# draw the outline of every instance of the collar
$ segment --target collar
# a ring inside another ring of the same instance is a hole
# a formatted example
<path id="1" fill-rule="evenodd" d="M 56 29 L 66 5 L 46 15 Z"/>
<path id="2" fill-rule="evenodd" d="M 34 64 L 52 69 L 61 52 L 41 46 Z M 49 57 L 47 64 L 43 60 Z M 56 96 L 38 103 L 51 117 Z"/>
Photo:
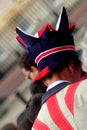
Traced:
<path id="1" fill-rule="evenodd" d="M 44 94 L 42 97 L 42 105 L 45 101 L 46 102 L 47 99 L 48 101 L 48 97 L 49 98 L 56 93 L 60 91 L 64 88 L 68 86 L 70 84 L 72 84 L 70 82 L 66 81 L 64 82 L 62 82 L 58 84 L 54 87 L 50 89 L 45 93 Z"/>
<path id="2" fill-rule="evenodd" d="M 70 81 L 64 80 L 59 80 L 57 81 L 56 81 L 50 85 L 48 86 L 46 91 L 47 91 L 59 84 L 64 83 L 62 82 L 67 82 L 72 83 Z"/>

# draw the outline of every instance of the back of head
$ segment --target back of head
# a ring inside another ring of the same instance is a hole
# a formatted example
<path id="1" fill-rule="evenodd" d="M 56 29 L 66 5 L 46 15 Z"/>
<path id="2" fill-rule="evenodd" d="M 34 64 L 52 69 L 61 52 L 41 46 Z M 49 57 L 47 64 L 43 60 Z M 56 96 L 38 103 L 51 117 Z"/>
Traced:
<path id="1" fill-rule="evenodd" d="M 81 44 L 82 52 L 81 60 L 82 62 L 82 68 L 86 73 L 87 71 L 87 32 L 86 32 L 83 40 Z"/>
<path id="2" fill-rule="evenodd" d="M 0 129 L 3 130 L 18 130 L 18 128 L 16 127 L 17 126 L 12 123 L 9 123 L 5 125 Z"/>

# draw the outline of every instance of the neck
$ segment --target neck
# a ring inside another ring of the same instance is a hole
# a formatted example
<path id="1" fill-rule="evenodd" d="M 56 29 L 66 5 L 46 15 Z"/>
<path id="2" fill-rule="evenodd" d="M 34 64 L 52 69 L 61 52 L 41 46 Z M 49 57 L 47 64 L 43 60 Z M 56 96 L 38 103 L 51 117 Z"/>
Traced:
<path id="1" fill-rule="evenodd" d="M 71 73 L 71 70 L 70 72 L 67 68 L 62 71 L 63 72 L 58 73 L 56 72 L 52 74 L 51 78 L 47 78 L 44 80 L 43 81 L 46 86 L 48 86 L 57 81 L 61 80 L 65 80 L 71 82 L 71 83 L 76 82 L 75 78 L 75 74 Z M 78 80 L 79 80 L 79 79 L 78 78 Z"/>

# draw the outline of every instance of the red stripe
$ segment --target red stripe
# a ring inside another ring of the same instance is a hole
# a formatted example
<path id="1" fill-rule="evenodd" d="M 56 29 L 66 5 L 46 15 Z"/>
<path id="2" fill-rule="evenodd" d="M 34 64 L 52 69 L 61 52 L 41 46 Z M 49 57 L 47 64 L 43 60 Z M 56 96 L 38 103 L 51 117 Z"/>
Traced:
<path id="1" fill-rule="evenodd" d="M 74 114 L 73 103 L 74 105 L 74 98 L 75 92 L 77 87 L 79 86 L 80 82 L 75 83 L 71 84 L 66 93 L 65 97 L 65 101 L 71 113 Z"/>
<path id="2" fill-rule="evenodd" d="M 58 127 L 62 130 L 73 130 L 73 128 L 72 127 L 64 116 L 61 110 L 60 109 L 58 102 L 56 98 L 56 95 L 51 96 L 47 101 L 47 104 L 48 110 L 52 119 Z"/>
<path id="3" fill-rule="evenodd" d="M 18 36 L 16 36 L 16 38 L 20 43 L 21 44 L 25 47 L 27 47 L 27 46 L 22 39 Z"/>
<path id="4" fill-rule="evenodd" d="M 42 58 L 43 58 L 49 55 L 60 51 L 69 50 L 75 50 L 75 47 L 73 46 L 68 45 L 70 46 L 65 46 L 53 48 L 48 50 L 41 53 L 36 57 L 35 62 L 38 64 Z"/>
<path id="5" fill-rule="evenodd" d="M 87 72 L 83 77 L 82 76 L 80 80 L 82 80 L 87 79 Z"/>
<path id="6" fill-rule="evenodd" d="M 41 36 L 46 29 L 48 27 L 50 30 L 55 31 L 55 29 L 50 26 L 52 25 L 48 24 L 45 24 L 38 32 L 38 37 L 42 37 Z"/>
<path id="7" fill-rule="evenodd" d="M 50 130 L 47 125 L 40 121 L 41 120 L 36 119 L 33 125 L 33 128 L 36 130 Z"/>
<path id="8" fill-rule="evenodd" d="M 38 37 L 41 37 L 42 34 L 45 30 L 47 28 L 48 24 L 45 24 L 38 32 Z"/>
<path id="9" fill-rule="evenodd" d="M 50 72 L 50 71 L 48 67 L 49 66 L 45 67 L 42 71 L 41 70 L 32 82 L 34 82 L 42 78 Z"/>
<path id="10" fill-rule="evenodd" d="M 70 24 L 69 26 L 69 30 L 71 30 L 75 28 L 75 24 Z"/>

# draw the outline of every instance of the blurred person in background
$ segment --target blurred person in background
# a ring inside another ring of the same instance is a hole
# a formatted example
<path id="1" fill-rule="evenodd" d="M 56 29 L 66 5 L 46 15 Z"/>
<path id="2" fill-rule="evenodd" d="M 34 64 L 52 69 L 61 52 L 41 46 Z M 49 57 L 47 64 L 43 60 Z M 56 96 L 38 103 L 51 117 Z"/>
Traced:
<path id="1" fill-rule="evenodd" d="M 30 99 L 27 103 L 27 107 L 24 112 L 22 112 L 19 116 L 17 120 L 18 128 L 20 129 L 22 128 L 24 130 L 30 130 L 37 115 L 41 107 L 41 100 L 43 93 L 47 92 L 46 91 L 46 87 L 39 82 L 40 83 L 32 83 L 29 85 L 29 89 L 31 94 L 31 98 Z M 33 80 L 36 76 L 38 73 L 38 69 L 36 63 L 32 60 L 27 52 L 24 52 L 21 56 L 19 63 L 19 66 L 21 70 L 25 76 L 25 79 L 30 79 L 32 82 Z"/>
<path id="2" fill-rule="evenodd" d="M 47 86 L 47 92 L 43 95 L 42 99 L 42 103 L 43 103 L 39 113 L 33 125 L 33 126 L 32 130 L 42 130 L 40 129 L 47 130 L 61 130 L 59 129 L 68 130 L 74 130 L 72 129 L 79 130 L 86 130 L 87 128 L 87 115 L 86 117 L 87 109 L 87 80 L 85 80 L 79 81 L 81 76 L 81 63 L 76 52 L 75 48 L 72 34 L 69 31 L 69 27 L 68 18 L 66 12 L 66 10 L 63 6 L 60 16 L 59 15 L 58 30 L 55 32 L 47 27 L 42 36 L 40 39 L 34 39 L 36 38 L 28 34 L 25 34 L 27 33 L 20 30 L 22 29 L 17 28 L 16 30 L 19 36 L 24 40 L 26 44 L 29 48 L 29 50 L 32 54 L 32 58 L 34 59 L 37 64 L 40 71 L 39 72 L 37 76 L 34 80 L 35 82 L 42 79 L 43 83 Z"/>
<path id="3" fill-rule="evenodd" d="M 17 120 L 17 124 L 18 130 L 31 130 L 33 123 L 26 118 L 26 109 L 18 116 Z"/>
<path id="4" fill-rule="evenodd" d="M 35 77 L 36 77 L 38 73 L 38 69 L 36 63 L 32 60 L 27 52 L 24 52 L 21 56 L 19 63 L 19 65 L 21 69 L 21 70 L 25 76 L 25 79 L 31 79 L 29 80 L 33 81 Z M 38 92 L 42 93 L 46 92 L 46 88 L 43 84 L 39 82 L 40 83 L 31 83 L 29 87 L 31 94 L 40 93 Z"/>
<path id="5" fill-rule="evenodd" d="M 1 130 L 18 130 L 17 126 L 13 123 L 8 123 L 2 127 Z"/>
<path id="6" fill-rule="evenodd" d="M 17 121 L 17 125 L 19 129 L 20 130 L 31 130 L 31 129 L 33 125 L 34 121 L 36 118 L 41 107 L 41 100 L 43 93 L 38 93 L 36 94 L 30 98 L 30 99 L 27 104 L 26 109 L 18 116 Z"/>
<path id="7" fill-rule="evenodd" d="M 19 67 L 20 65 L 21 70 L 25 76 L 25 79 L 28 79 L 32 80 L 36 77 L 38 73 L 38 69 L 36 64 L 30 57 L 28 53 L 24 52 L 21 57 L 19 63 Z"/>
<path id="8" fill-rule="evenodd" d="M 28 120 L 30 120 L 33 124 L 38 114 L 42 104 L 41 100 L 42 102 L 42 99 L 43 93 L 38 93 L 36 94 L 30 98 L 29 102 L 27 104 L 27 108 L 26 106 L 27 115 L 26 113 Z"/>
<path id="9" fill-rule="evenodd" d="M 82 52 L 81 58 L 82 66 L 82 70 L 83 70 L 85 74 L 82 78 L 83 79 L 87 79 L 87 59 L 86 61 L 87 57 L 87 31 L 84 36 L 84 38 L 81 44 Z"/>
<path id="10" fill-rule="evenodd" d="M 81 64 L 81 77 L 80 80 L 82 80 L 87 79 L 87 72 L 85 72 L 82 66 Z M 82 65 L 83 61 L 82 63 L 82 54 L 83 50 L 82 49 L 78 49 L 80 50 L 77 50 L 79 57 L 79 58 L 81 62 Z"/>

